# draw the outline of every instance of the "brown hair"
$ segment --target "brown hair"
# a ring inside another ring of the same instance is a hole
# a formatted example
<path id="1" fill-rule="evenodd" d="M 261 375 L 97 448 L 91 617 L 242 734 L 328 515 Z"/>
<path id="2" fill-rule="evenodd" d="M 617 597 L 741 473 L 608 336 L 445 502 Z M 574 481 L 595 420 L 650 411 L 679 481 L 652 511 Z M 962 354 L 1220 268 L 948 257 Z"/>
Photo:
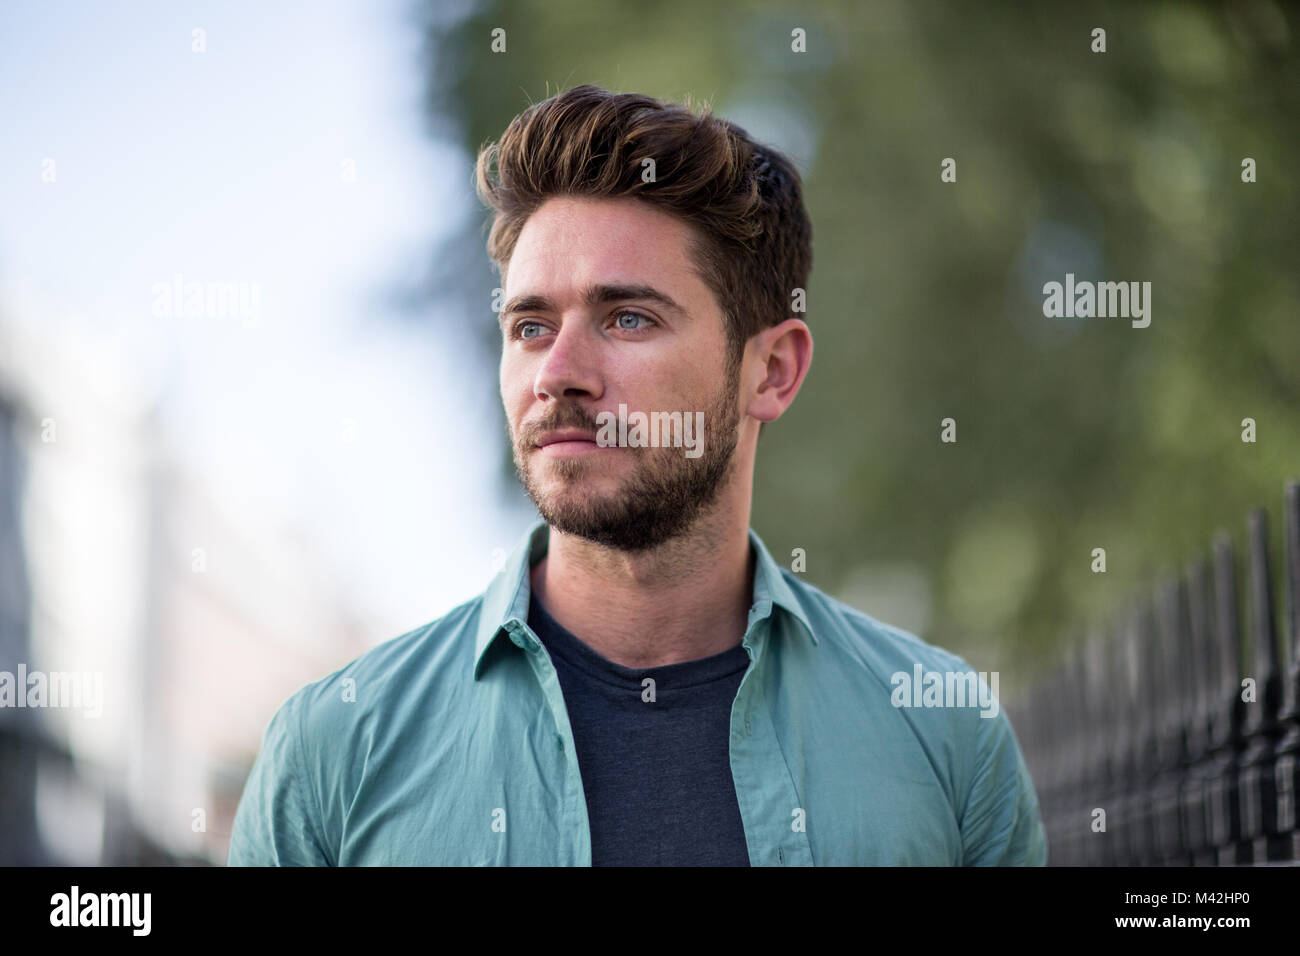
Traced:
<path id="1" fill-rule="evenodd" d="M 811 267 L 811 225 L 803 203 L 800 175 L 787 157 L 750 139 L 743 129 L 704 110 L 697 116 L 688 105 L 666 104 L 641 94 L 618 94 L 583 84 L 533 105 L 512 120 L 499 141 L 481 148 L 475 169 L 478 194 L 495 213 L 487 247 L 503 278 L 524 222 L 547 198 L 562 195 L 602 198 L 634 197 L 686 221 L 699 237 L 691 245 L 700 276 L 714 294 L 725 317 L 732 362 L 738 364 L 744 345 L 754 334 L 789 318 L 793 289 L 806 289 Z M 654 159 L 656 182 L 642 181 L 643 159 Z"/>

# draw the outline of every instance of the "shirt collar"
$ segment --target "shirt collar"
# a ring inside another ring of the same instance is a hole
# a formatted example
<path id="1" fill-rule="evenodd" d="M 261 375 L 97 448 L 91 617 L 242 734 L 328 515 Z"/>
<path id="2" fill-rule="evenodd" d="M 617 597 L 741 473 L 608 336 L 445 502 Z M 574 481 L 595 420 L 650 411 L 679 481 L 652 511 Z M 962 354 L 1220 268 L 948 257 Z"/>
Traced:
<path id="1" fill-rule="evenodd" d="M 528 530 L 484 593 L 475 641 L 474 678 L 478 679 L 482 672 L 485 653 L 502 633 L 508 634 L 513 642 L 522 647 L 536 640 L 527 627 L 531 590 L 530 569 L 548 553 L 550 526 L 544 521 L 538 521 Z M 818 642 L 796 594 L 756 532 L 751 527 L 749 534 L 751 549 L 757 556 L 753 586 L 753 598 L 748 621 L 749 625 L 770 615 L 774 605 L 785 610 L 815 646 Z"/>

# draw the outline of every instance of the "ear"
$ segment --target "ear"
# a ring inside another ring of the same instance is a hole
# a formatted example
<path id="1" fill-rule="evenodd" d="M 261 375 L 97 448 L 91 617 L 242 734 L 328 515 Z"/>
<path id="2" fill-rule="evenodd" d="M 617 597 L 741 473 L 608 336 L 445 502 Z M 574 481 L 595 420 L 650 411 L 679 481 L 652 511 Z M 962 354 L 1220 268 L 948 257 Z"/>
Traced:
<path id="1" fill-rule="evenodd" d="M 751 339 L 746 348 L 745 367 L 749 372 L 746 378 L 751 390 L 745 412 L 761 422 L 773 421 L 780 417 L 794 400 L 810 367 L 813 351 L 813 340 L 807 325 L 802 319 L 791 318 L 763 331 Z"/>

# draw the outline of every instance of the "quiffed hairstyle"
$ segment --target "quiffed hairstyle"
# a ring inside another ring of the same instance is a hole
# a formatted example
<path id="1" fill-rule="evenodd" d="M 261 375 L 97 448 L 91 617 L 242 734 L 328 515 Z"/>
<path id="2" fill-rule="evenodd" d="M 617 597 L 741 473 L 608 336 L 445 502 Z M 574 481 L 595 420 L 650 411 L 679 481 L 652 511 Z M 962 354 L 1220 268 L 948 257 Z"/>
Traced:
<path id="1" fill-rule="evenodd" d="M 558 195 L 603 198 L 635 197 L 694 226 L 692 249 L 700 276 L 712 291 L 725 315 L 732 364 L 737 364 L 749 337 L 790 317 L 793 290 L 806 289 L 812 263 L 811 225 L 803 203 L 800 175 L 787 157 L 750 139 L 743 129 L 704 110 L 697 116 L 688 105 L 666 104 L 641 94 L 618 94 L 583 84 L 531 106 L 511 121 L 500 140 L 479 150 L 475 175 L 478 194 L 495 213 L 487 248 L 503 279 L 525 220 L 547 199 Z M 654 159 L 655 182 L 643 182 L 643 160 Z"/>

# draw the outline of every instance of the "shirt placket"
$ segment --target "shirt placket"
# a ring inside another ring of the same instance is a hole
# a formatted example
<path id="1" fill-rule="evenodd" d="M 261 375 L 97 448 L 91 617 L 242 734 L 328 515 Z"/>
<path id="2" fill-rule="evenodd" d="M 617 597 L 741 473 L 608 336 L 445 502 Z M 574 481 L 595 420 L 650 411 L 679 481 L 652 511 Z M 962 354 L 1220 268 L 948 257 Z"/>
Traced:
<path id="1" fill-rule="evenodd" d="M 753 616 L 743 642 L 752 660 L 738 689 L 731 716 L 730 760 L 734 784 L 752 866 L 812 866 L 813 860 L 806 829 L 806 816 L 782 752 L 763 687 L 764 649 L 770 639 L 771 619 L 770 613 Z"/>
<path id="2" fill-rule="evenodd" d="M 547 788 L 561 794 L 561 804 L 556 815 L 557 829 L 570 840 L 564 849 L 557 848 L 556 865 L 590 866 L 592 861 L 590 826 L 585 795 L 573 734 L 557 672 L 544 645 L 527 625 L 515 619 L 505 625 L 512 641 L 528 654 L 530 664 L 554 721 L 554 761 L 551 766 L 560 785 Z"/>

